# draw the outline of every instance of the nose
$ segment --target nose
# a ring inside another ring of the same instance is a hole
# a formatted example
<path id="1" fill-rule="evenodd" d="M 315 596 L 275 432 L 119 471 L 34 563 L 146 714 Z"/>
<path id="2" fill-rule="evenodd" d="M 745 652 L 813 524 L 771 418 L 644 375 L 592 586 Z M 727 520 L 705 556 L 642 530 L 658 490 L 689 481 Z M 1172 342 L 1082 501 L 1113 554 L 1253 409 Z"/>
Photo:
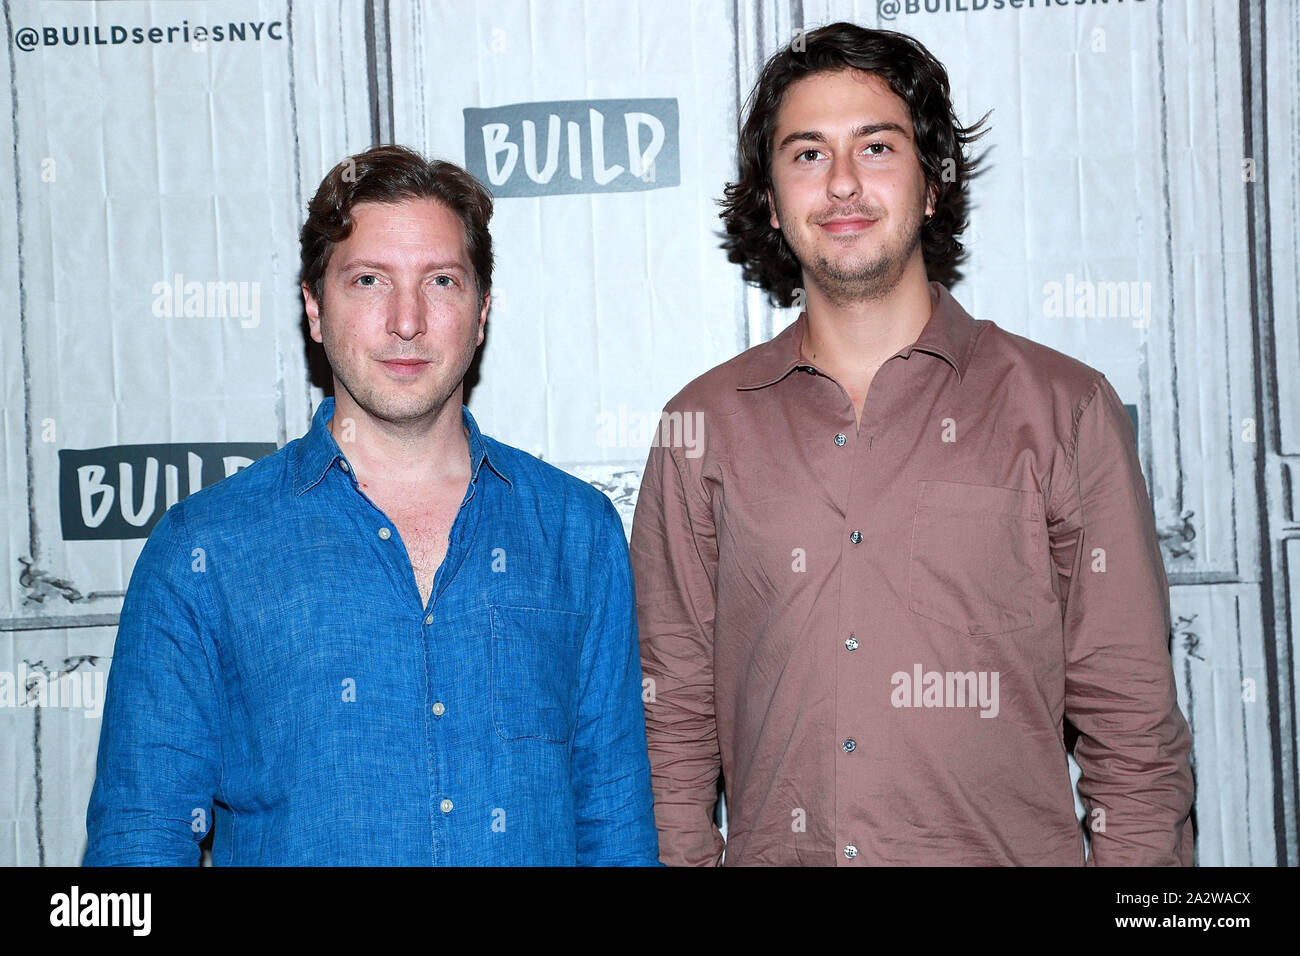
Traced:
<path id="1" fill-rule="evenodd" d="M 844 202 L 854 199 L 861 195 L 862 188 L 858 170 L 852 151 L 837 150 L 830 166 L 827 187 L 827 194 L 832 200 Z"/>
<path id="2" fill-rule="evenodd" d="M 404 286 L 390 300 L 387 329 L 390 333 L 408 341 L 423 333 L 427 327 L 427 316 L 428 302 L 417 286 Z"/>

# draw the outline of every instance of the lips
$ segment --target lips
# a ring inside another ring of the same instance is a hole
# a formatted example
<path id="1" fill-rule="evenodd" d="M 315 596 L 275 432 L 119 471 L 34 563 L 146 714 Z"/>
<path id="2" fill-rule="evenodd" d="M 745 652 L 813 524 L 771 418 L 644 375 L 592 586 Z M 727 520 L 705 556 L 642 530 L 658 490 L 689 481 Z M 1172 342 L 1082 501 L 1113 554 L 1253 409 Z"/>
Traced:
<path id="1" fill-rule="evenodd" d="M 837 233 L 850 233 L 865 230 L 875 223 L 875 221 L 864 217 L 845 217 L 827 220 L 819 224 L 828 232 Z"/>
<path id="2" fill-rule="evenodd" d="M 398 358 L 387 360 L 380 360 L 393 374 L 408 376 L 417 374 L 431 363 L 425 360 L 405 358 Z"/>

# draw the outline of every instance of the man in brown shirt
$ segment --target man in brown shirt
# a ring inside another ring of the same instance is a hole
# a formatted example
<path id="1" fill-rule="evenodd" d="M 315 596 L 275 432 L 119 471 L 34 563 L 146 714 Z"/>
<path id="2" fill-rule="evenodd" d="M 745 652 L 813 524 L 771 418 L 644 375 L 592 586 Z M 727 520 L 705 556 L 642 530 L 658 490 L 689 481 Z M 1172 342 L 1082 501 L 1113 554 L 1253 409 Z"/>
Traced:
<path id="1" fill-rule="evenodd" d="M 646 720 L 662 860 L 668 864 L 717 865 L 725 849 L 713 814 L 721 771 L 728 809 L 727 864 L 834 864 L 1074 865 L 1091 864 L 1192 864 L 1190 735 L 1177 703 L 1168 647 L 1168 588 L 1130 422 L 1116 393 L 1099 371 L 970 316 L 938 281 L 960 261 L 971 162 L 965 152 L 983 121 L 963 129 L 952 113 L 946 72 L 919 43 L 897 34 L 838 23 L 807 35 L 803 50 L 784 49 L 767 62 L 740 138 L 740 176 L 723 202 L 730 257 L 781 306 L 802 300 L 806 309 L 787 330 L 692 381 L 667 405 L 665 423 L 702 415 L 704 442 L 685 448 L 666 433 L 649 455 L 631 539 L 646 689 Z M 1084 826 L 1076 818 L 1067 762 L 1066 722 L 1076 730 Z"/>

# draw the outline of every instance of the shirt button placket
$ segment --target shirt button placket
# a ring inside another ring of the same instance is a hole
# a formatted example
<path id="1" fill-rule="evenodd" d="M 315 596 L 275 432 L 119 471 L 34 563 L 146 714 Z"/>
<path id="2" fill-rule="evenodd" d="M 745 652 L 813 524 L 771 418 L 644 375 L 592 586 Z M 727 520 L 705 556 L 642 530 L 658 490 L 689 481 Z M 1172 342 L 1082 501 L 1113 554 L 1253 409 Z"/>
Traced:
<path id="1" fill-rule="evenodd" d="M 439 723 L 448 709 L 442 700 L 435 700 L 429 709 L 435 720 L 426 727 L 430 745 L 435 755 L 431 766 L 432 776 L 430 780 L 430 788 L 439 788 L 447 773 L 440 747 L 435 743 L 437 732 L 434 725 Z M 426 653 L 426 677 L 431 685 L 437 683 L 437 670 L 431 651 Z M 434 863 L 439 862 L 439 856 L 445 841 L 439 839 L 436 823 L 431 835 L 434 851 Z M 431 610 L 424 614 L 422 621 L 425 630 L 424 638 L 432 642 L 433 636 L 429 629 L 433 623 L 434 616 Z M 445 796 L 438 804 L 442 817 L 447 817 L 453 809 L 453 801 Z M 389 538 L 388 528 L 380 529 L 380 538 Z"/>
<path id="2" fill-rule="evenodd" d="M 845 685 L 837 692 L 836 727 L 841 733 L 836 765 L 837 807 L 847 810 L 856 788 L 855 777 L 863 771 L 858 762 L 863 758 L 857 752 L 860 742 L 845 732 L 852 729 L 851 709 L 840 706 L 845 702 L 844 693 L 850 701 L 859 693 L 858 687 L 863 675 L 858 666 L 869 663 L 855 653 L 861 646 L 855 632 L 851 632 L 842 640 L 845 651 L 853 653 L 852 666 L 837 669 L 837 684 Z M 852 454 L 839 460 L 843 467 L 849 469 L 847 486 L 852 489 L 850 497 L 842 502 L 843 513 L 854 523 L 860 522 L 865 516 L 860 507 L 861 496 L 857 489 L 861 488 L 868 476 L 861 473 L 867 466 L 863 457 L 870 448 L 870 439 L 856 442 Z M 854 574 L 862 572 L 867 555 L 856 547 L 863 542 L 864 536 L 862 529 L 849 524 L 848 544 L 843 553 L 845 568 Z M 852 621 L 861 619 L 860 597 L 854 593 L 841 593 L 840 620 Z M 858 834 L 836 833 L 845 863 L 854 863 L 859 857 L 858 845 L 849 841 Z M 849 436 L 846 430 L 834 433 L 833 442 L 837 449 L 846 448 Z M 851 813 L 837 814 L 836 830 L 848 823 Z M 840 760 L 853 762 L 840 764 Z"/>

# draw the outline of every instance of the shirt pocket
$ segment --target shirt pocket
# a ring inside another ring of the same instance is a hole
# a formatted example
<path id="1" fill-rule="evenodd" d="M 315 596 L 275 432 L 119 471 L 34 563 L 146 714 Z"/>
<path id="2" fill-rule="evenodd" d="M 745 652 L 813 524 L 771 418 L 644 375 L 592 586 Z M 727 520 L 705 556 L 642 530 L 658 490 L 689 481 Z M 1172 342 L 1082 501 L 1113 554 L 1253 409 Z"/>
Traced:
<path id="1" fill-rule="evenodd" d="M 1044 536 L 1041 497 L 1031 491 L 936 480 L 919 481 L 909 564 L 909 607 L 915 613 L 971 635 L 995 634 L 1027 627 L 1034 623 L 1036 598 L 1043 588 Z"/>
<path id="2" fill-rule="evenodd" d="M 492 635 L 493 717 L 497 734 L 504 740 L 536 739 L 560 743 L 569 741 L 574 727 L 579 687 L 581 644 L 586 625 L 586 615 L 577 612 L 504 605 L 490 605 Z"/>

